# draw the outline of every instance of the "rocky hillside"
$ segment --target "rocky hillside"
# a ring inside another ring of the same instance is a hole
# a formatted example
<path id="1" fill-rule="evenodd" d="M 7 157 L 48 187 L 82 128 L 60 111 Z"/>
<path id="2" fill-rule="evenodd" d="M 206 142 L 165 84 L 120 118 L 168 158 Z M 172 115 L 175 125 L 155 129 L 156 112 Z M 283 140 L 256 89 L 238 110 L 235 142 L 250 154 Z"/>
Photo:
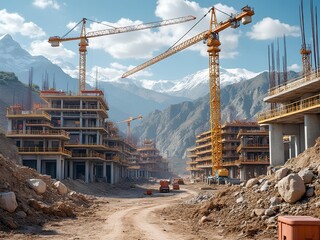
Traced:
<path id="1" fill-rule="evenodd" d="M 132 130 L 136 136 L 141 136 L 142 139 L 147 138 L 156 139 L 157 145 L 161 152 L 167 153 L 171 156 L 181 158 L 185 157 L 186 149 L 195 144 L 195 136 L 200 133 L 209 129 L 209 94 L 194 101 L 190 101 L 179 104 L 172 105 L 163 111 L 156 110 L 143 119 L 140 125 Z M 227 86 L 221 89 L 221 99 L 222 121 L 243 120 L 254 120 L 259 112 L 267 107 L 263 100 L 268 90 L 269 84 L 266 72 L 250 80 L 245 81 Z"/>
<path id="2" fill-rule="evenodd" d="M 68 190 L 65 185 L 52 179 L 48 176 L 39 174 L 33 169 L 16 164 L 16 148 L 0 133 L 0 238 L 3 238 L 1 231 L 6 231 L 19 228 L 20 233 L 30 234 L 35 231 L 39 231 L 44 223 L 51 219 L 58 219 L 61 217 L 75 217 L 83 211 L 89 206 L 89 201 L 84 195 Z"/>
<path id="3" fill-rule="evenodd" d="M 4 130 L 8 129 L 7 128 L 7 120 L 5 116 L 6 114 L 6 110 L 9 105 L 16 104 L 20 104 L 25 105 L 28 101 L 27 102 L 28 94 L 28 86 L 20 82 L 14 73 L 2 72 L 0 72 L 0 127 Z M 32 93 L 32 98 L 34 102 L 41 102 L 38 92 L 36 92 L 34 88 L 34 90 Z"/>
<path id="4" fill-rule="evenodd" d="M 163 111 L 154 111 L 142 120 L 139 126 L 133 129 L 133 134 L 143 139 L 145 138 L 156 139 L 157 146 L 162 153 L 167 153 L 172 157 L 183 159 L 186 155 L 186 149 L 195 145 L 195 136 L 200 133 L 209 129 L 209 93 L 207 95 L 194 101 L 190 101 L 179 104 L 172 105 Z M 264 72 L 251 79 L 223 87 L 221 91 L 222 122 L 238 120 L 256 121 L 256 118 L 259 113 L 268 107 L 262 100 L 266 95 L 269 88 L 268 72 Z M 295 77 L 297 73 L 291 72 L 290 77 Z"/>
<path id="5" fill-rule="evenodd" d="M 227 236 L 228 234 L 237 235 L 241 239 L 277 239 L 277 227 L 278 217 L 286 215 L 293 216 L 308 216 L 318 218 L 320 217 L 320 161 L 320 138 L 317 143 L 302 154 L 286 163 L 282 168 L 271 171 L 269 175 L 248 180 L 246 183 L 239 186 L 233 186 L 223 187 L 217 186 L 205 189 L 196 197 L 187 201 L 179 206 L 171 207 L 162 210 L 162 216 L 168 220 L 177 221 L 184 223 L 188 226 L 188 231 L 195 232 L 201 232 L 208 228 L 215 229 L 220 233 Z"/>

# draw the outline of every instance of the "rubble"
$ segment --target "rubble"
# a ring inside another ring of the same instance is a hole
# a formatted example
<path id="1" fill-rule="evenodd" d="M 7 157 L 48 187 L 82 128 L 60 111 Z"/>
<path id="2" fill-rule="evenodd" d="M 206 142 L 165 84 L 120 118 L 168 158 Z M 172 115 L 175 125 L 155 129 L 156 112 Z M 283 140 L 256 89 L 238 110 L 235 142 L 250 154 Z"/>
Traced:
<path id="1" fill-rule="evenodd" d="M 197 232 L 215 228 L 225 235 L 232 234 L 240 237 L 236 239 L 274 239 L 277 234 L 277 220 L 279 216 L 286 215 L 300 215 L 320 218 L 320 138 L 314 146 L 308 149 L 297 157 L 288 161 L 284 166 L 274 171 L 269 171 L 268 175 L 252 179 L 239 185 L 227 186 L 217 186 L 217 190 L 209 200 L 205 202 L 195 201 L 187 201 L 179 207 L 172 207 L 161 211 L 163 215 L 170 219 L 176 219 L 177 214 L 180 216 L 180 220 L 185 221 L 187 226 L 191 226 L 191 231 Z M 202 199 L 198 195 L 196 199 Z"/>
<path id="2" fill-rule="evenodd" d="M 81 213 L 86 211 L 90 206 L 90 201 L 85 195 L 74 192 L 70 196 L 64 191 L 67 189 L 65 185 L 57 182 L 46 175 L 39 174 L 33 169 L 18 165 L 14 162 L 0 154 L 0 231 L 8 231 L 12 229 L 17 229 L 28 226 L 39 226 L 50 220 L 58 218 L 74 217 Z"/>

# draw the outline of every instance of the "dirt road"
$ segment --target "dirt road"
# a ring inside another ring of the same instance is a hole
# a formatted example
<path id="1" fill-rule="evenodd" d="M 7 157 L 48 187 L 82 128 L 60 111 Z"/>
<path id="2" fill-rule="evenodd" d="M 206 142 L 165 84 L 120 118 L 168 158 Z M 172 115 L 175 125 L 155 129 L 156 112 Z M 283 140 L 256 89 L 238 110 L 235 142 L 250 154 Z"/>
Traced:
<path id="1" fill-rule="evenodd" d="M 56 222 L 49 222 L 42 227 L 37 228 L 31 227 L 27 227 L 19 234 L 12 235 L 6 239 L 64 239 L 69 240 L 96 239 L 111 240 L 115 239 L 120 240 L 136 239 L 143 240 L 175 240 L 179 239 L 183 240 L 214 239 L 227 239 L 220 236 L 210 235 L 210 237 L 202 237 L 197 234 L 193 234 L 187 231 L 187 227 L 177 221 L 167 219 L 159 214 L 159 211 L 175 204 L 181 203 L 197 194 L 197 191 L 187 186 L 178 191 L 173 191 L 169 193 L 158 193 L 158 185 L 145 185 L 134 188 L 120 189 L 115 188 L 108 194 L 103 192 L 102 196 L 93 198 L 94 203 L 88 212 L 81 214 L 75 219 L 59 220 Z M 153 194 L 150 196 L 145 195 L 146 188 L 153 189 Z"/>

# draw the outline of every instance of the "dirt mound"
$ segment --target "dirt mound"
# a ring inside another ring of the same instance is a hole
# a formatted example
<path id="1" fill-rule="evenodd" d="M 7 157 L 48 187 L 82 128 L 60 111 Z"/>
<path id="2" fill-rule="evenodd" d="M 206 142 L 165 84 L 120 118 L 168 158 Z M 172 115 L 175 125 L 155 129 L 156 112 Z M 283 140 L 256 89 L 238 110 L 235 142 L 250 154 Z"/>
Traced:
<path id="1" fill-rule="evenodd" d="M 310 216 L 320 218 L 320 172 L 317 171 L 320 164 L 320 142 L 319 138 L 315 146 L 307 150 L 296 158 L 290 160 L 283 166 L 289 169 L 288 173 L 297 173 L 301 170 L 306 168 L 312 171 L 314 175 L 312 182 L 305 185 L 307 190 L 306 193 L 300 200 L 293 204 L 287 203 L 281 197 L 278 191 L 277 184 L 278 182 L 274 175 L 262 176 L 258 177 L 258 183 L 252 187 L 245 187 L 244 184 L 236 186 L 217 186 L 218 190 L 214 192 L 214 194 L 203 191 L 199 195 L 207 196 L 211 194 L 209 200 L 205 202 L 198 202 L 199 196 L 194 199 L 189 200 L 182 204 L 170 207 L 161 211 L 161 215 L 168 220 L 185 222 L 192 227 L 188 229 L 195 234 L 202 232 L 210 232 L 211 228 L 226 236 L 230 235 L 237 236 L 237 239 L 275 239 L 277 235 L 277 217 L 283 215 L 297 215 Z"/>
<path id="2" fill-rule="evenodd" d="M 297 171 L 306 168 L 310 168 L 310 169 L 319 167 L 320 165 L 320 138 L 318 138 L 316 142 L 315 146 L 312 147 L 300 154 L 295 158 L 293 158 L 286 162 L 285 166 L 289 168 Z"/>
<path id="3" fill-rule="evenodd" d="M 40 226 L 48 220 L 63 217 L 75 217 L 79 211 L 84 211 L 89 205 L 89 200 L 83 195 L 71 191 L 66 195 L 60 195 L 54 185 L 55 180 L 53 180 L 48 176 L 39 174 L 33 169 L 16 164 L 7 158 L 0 154 L 0 193 L 7 192 L 14 192 L 15 194 L 18 205 L 17 209 L 12 213 L 9 212 L 0 208 L 0 230 L 16 229 L 22 226 L 35 225 L 40 225 Z M 38 194 L 28 186 L 27 181 L 29 179 L 42 179 L 46 184 L 46 191 L 42 194 Z"/>

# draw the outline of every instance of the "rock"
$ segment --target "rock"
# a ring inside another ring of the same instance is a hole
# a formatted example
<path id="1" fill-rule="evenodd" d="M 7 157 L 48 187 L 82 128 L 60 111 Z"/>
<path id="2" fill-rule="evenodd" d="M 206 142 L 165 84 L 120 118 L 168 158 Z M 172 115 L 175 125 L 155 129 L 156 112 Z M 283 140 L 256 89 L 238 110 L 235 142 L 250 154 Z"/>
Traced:
<path id="1" fill-rule="evenodd" d="M 28 215 L 23 211 L 19 211 L 15 214 L 20 218 L 24 218 Z"/>
<path id="2" fill-rule="evenodd" d="M 253 179 L 249 179 L 246 184 L 245 186 L 246 188 L 250 188 L 259 183 L 258 179 L 256 178 L 251 178 Z"/>
<path id="3" fill-rule="evenodd" d="M 240 203 L 244 201 L 244 199 L 241 195 L 240 197 L 236 199 L 236 203 Z"/>
<path id="4" fill-rule="evenodd" d="M 270 201 L 271 206 L 275 206 L 276 205 L 281 204 L 282 200 L 281 198 L 277 197 L 275 197 L 275 196 L 271 198 Z"/>
<path id="5" fill-rule="evenodd" d="M 262 185 L 260 188 L 260 190 L 261 192 L 266 191 L 269 189 L 269 182 L 267 179 Z"/>
<path id="6" fill-rule="evenodd" d="M 203 216 L 199 221 L 199 223 L 203 223 L 207 221 L 209 219 L 205 216 Z"/>
<path id="7" fill-rule="evenodd" d="M 305 184 L 311 183 L 314 176 L 313 172 L 312 171 L 307 169 L 304 169 L 302 170 L 297 174 L 301 177 Z"/>
<path id="8" fill-rule="evenodd" d="M 270 224 L 272 223 L 276 223 L 277 221 L 276 222 L 276 217 L 271 217 L 267 219 L 266 222 Z"/>
<path id="9" fill-rule="evenodd" d="M 317 208 L 320 207 L 320 202 L 316 202 L 318 203 L 315 203 L 315 205 Z"/>
<path id="10" fill-rule="evenodd" d="M 264 213 L 264 215 L 268 216 L 272 216 L 276 214 L 276 212 L 272 209 L 268 208 L 270 209 L 266 209 Z"/>
<path id="11" fill-rule="evenodd" d="M 14 212 L 18 206 L 16 199 L 16 196 L 14 192 L 2 192 L 4 193 L 0 193 L 0 207 L 5 210 L 9 212 Z"/>
<path id="12" fill-rule="evenodd" d="M 270 166 L 268 166 L 267 169 L 267 176 L 269 176 L 273 174 L 275 170 L 274 167 Z"/>
<path id="13" fill-rule="evenodd" d="M 312 197 L 314 194 L 314 189 L 315 188 L 311 187 L 307 189 L 306 194 L 307 197 Z"/>
<path id="14" fill-rule="evenodd" d="M 14 221 L 14 219 L 10 217 L 5 217 L 0 220 L 7 226 L 12 229 L 17 229 L 18 226 L 17 225 Z"/>
<path id="15" fill-rule="evenodd" d="M 304 183 L 300 176 L 297 174 L 290 174 L 278 182 L 278 191 L 281 196 L 286 202 L 290 203 L 294 203 L 299 200 L 300 200 L 303 195 L 304 195 L 306 191 Z"/>
<path id="16" fill-rule="evenodd" d="M 265 211 L 265 209 L 255 209 L 253 210 L 255 215 L 260 216 L 264 215 Z"/>
<path id="17" fill-rule="evenodd" d="M 28 202 L 29 205 L 36 210 L 42 210 L 43 208 L 43 204 L 40 202 L 34 199 L 29 199 Z"/>
<path id="18" fill-rule="evenodd" d="M 66 195 L 68 193 L 68 189 L 62 182 L 58 181 L 54 183 L 54 187 L 57 188 L 57 189 L 59 193 L 59 194 L 64 195 Z"/>
<path id="19" fill-rule="evenodd" d="M 280 169 L 275 172 L 275 178 L 276 180 L 280 180 L 286 176 L 289 170 L 288 168 L 282 168 Z"/>
<path id="20" fill-rule="evenodd" d="M 37 194 L 43 194 L 46 190 L 46 184 L 43 180 L 39 179 L 28 179 L 27 182 L 30 187 L 31 188 L 36 191 Z"/>

